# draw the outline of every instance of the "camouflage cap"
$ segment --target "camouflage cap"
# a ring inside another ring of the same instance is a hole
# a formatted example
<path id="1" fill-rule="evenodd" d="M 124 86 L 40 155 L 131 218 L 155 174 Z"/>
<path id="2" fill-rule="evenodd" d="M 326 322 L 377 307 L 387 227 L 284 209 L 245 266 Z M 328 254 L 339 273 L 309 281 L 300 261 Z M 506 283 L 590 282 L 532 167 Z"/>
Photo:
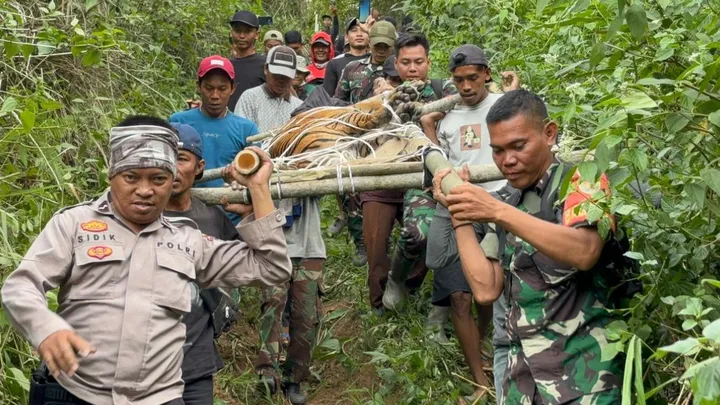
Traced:
<path id="1" fill-rule="evenodd" d="M 173 130 L 160 126 L 144 125 L 137 126 L 115 127 L 110 130 L 110 159 L 109 178 L 113 178 L 117 174 L 130 169 L 147 168 L 159 168 L 170 172 L 174 178 L 176 171 L 178 148 L 178 136 Z"/>

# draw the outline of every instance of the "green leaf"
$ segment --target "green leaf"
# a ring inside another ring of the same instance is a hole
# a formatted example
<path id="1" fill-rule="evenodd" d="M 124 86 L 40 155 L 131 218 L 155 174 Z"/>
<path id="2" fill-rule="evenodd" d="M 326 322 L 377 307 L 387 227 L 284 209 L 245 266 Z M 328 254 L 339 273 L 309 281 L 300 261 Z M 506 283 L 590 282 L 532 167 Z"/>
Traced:
<path id="1" fill-rule="evenodd" d="M 642 253 L 630 251 L 626 252 L 623 255 L 629 258 L 634 259 L 639 261 L 643 261 L 644 259 L 644 255 L 643 257 Z"/>
<path id="2" fill-rule="evenodd" d="M 681 113 L 672 113 L 667 116 L 665 121 L 667 128 L 670 133 L 676 133 L 685 128 L 690 121 L 691 120 Z"/>
<path id="3" fill-rule="evenodd" d="M 598 125 L 594 132 L 596 134 L 606 129 L 613 127 L 621 122 L 627 121 L 627 114 L 624 110 L 620 110 L 613 115 L 602 120 Z M 607 146 L 615 146 L 609 144 Z"/>
<path id="4" fill-rule="evenodd" d="M 703 279 L 701 283 L 704 285 L 708 284 L 720 289 L 720 280 L 710 279 Z"/>
<path id="5" fill-rule="evenodd" d="M 3 46 L 6 58 L 10 59 L 12 58 L 20 52 L 20 49 L 18 45 L 11 41 L 18 41 L 13 37 L 8 35 L 5 39 L 6 42 L 3 42 Z"/>
<path id="6" fill-rule="evenodd" d="M 717 319 L 711 323 L 703 329 L 702 334 L 709 339 L 710 339 L 717 343 L 720 343 L 720 319 Z"/>
<path id="7" fill-rule="evenodd" d="M 24 57 L 27 59 L 32 55 L 35 49 L 35 46 L 31 43 L 26 43 L 21 46 L 21 51 Z"/>
<path id="8" fill-rule="evenodd" d="M 720 195 L 720 170 L 712 168 L 708 168 L 701 170 L 700 175 L 704 181 L 716 194 Z"/>
<path id="9" fill-rule="evenodd" d="M 624 216 L 628 215 L 633 212 L 637 210 L 639 208 L 635 205 L 621 205 L 615 212 L 617 213 Z"/>
<path id="10" fill-rule="evenodd" d="M 543 11 L 549 2 L 549 0 L 537 0 L 536 5 L 536 15 L 541 15 Z"/>
<path id="11" fill-rule="evenodd" d="M 560 183 L 561 177 L 562 176 L 553 176 L 553 182 L 551 185 L 550 194 L 554 193 L 557 189 Z M 557 169 L 556 173 L 561 173 L 563 172 L 565 163 L 561 162 L 560 162 Z"/>
<path id="12" fill-rule="evenodd" d="M 671 2 L 671 0 L 657 0 L 658 5 L 659 5 L 664 11 L 667 7 Z"/>
<path id="13" fill-rule="evenodd" d="M 713 124 L 718 127 L 720 127 L 720 110 L 718 110 L 708 115 L 708 121 L 709 121 Z"/>
<path id="14" fill-rule="evenodd" d="M 636 347 L 635 342 L 637 340 L 637 336 L 633 336 L 629 342 L 624 371 L 623 381 L 622 396 L 622 404 L 632 404 L 632 384 L 631 386 L 632 379 L 635 351 Z"/>
<path id="15" fill-rule="evenodd" d="M 717 404 L 720 399 L 720 357 L 715 356 L 697 364 L 689 368 L 680 379 L 681 381 L 692 378 L 692 390 L 694 394 L 694 404 L 706 405 Z"/>
<path id="16" fill-rule="evenodd" d="M 28 109 L 20 113 L 19 116 L 23 126 L 26 132 L 30 132 L 33 128 L 35 124 L 35 121 L 36 117 L 35 112 L 32 111 Z"/>
<path id="17" fill-rule="evenodd" d="M 629 91 L 621 100 L 622 105 L 626 108 L 630 110 L 636 110 L 649 109 L 657 107 L 657 103 L 645 93 L 640 91 Z"/>
<path id="18" fill-rule="evenodd" d="M 606 39 L 609 40 L 614 37 L 614 36 L 617 32 L 622 27 L 623 21 L 623 16 L 621 12 L 613 21 L 609 24 L 607 32 Z"/>
<path id="19" fill-rule="evenodd" d="M 687 331 L 693 328 L 698 325 L 698 322 L 696 320 L 692 319 L 686 319 L 682 324 L 682 329 L 685 331 Z"/>
<path id="20" fill-rule="evenodd" d="M 703 307 L 701 299 L 696 297 L 692 297 L 687 299 L 686 303 L 686 307 L 681 310 L 677 315 L 685 315 L 697 317 L 702 313 Z"/>
<path id="21" fill-rule="evenodd" d="M 15 380 L 24 391 L 29 392 L 30 386 L 30 381 L 25 375 L 22 370 L 16 368 L 10 367 L 9 369 L 11 376 L 10 378 Z"/>
<path id="22" fill-rule="evenodd" d="M 15 110 L 18 104 L 17 100 L 13 97 L 7 97 L 4 101 L 1 108 L 0 109 L 0 116 L 4 115 Z"/>
<path id="23" fill-rule="evenodd" d="M 634 4 L 628 8 L 626 12 L 626 20 L 631 33 L 635 38 L 635 39 L 639 40 L 643 38 L 648 25 L 646 12 L 642 6 L 638 4 Z"/>
<path id="24" fill-rule="evenodd" d="M 659 49 L 656 54 L 654 60 L 655 61 L 664 61 L 668 59 L 674 55 L 674 48 L 669 47 L 667 48 Z"/>
<path id="25" fill-rule="evenodd" d="M 328 322 L 342 317 L 347 314 L 347 312 L 350 310 L 346 309 L 338 309 L 329 314 L 325 317 L 324 322 Z"/>
<path id="26" fill-rule="evenodd" d="M 596 177 L 598 173 L 597 163 L 593 161 L 587 161 L 585 162 L 581 162 L 578 166 L 578 170 L 583 181 L 594 182 L 596 181 Z"/>
<path id="27" fill-rule="evenodd" d="M 692 355 L 696 353 L 700 350 L 701 345 L 698 339 L 692 338 L 688 338 L 683 340 L 678 341 L 670 345 L 658 348 L 658 352 L 673 353 L 684 355 Z"/>
<path id="28" fill-rule="evenodd" d="M 87 12 L 89 11 L 97 5 L 98 1 L 99 0 L 86 0 L 85 5 L 85 12 Z"/>
<path id="29" fill-rule="evenodd" d="M 605 172 L 609 166 L 610 158 L 610 150 L 604 142 L 600 142 L 595 150 L 594 157 L 597 164 L 598 171 L 601 173 Z"/>
<path id="30" fill-rule="evenodd" d="M 667 79 L 659 79 L 655 78 L 649 77 L 638 80 L 637 84 L 646 86 L 653 85 L 673 85 L 677 82 L 675 80 Z"/>
<path id="31" fill-rule="evenodd" d="M 508 10 L 506 9 L 502 9 L 504 10 L 501 10 L 498 16 L 499 23 L 502 24 L 507 16 L 508 14 Z"/>
<path id="32" fill-rule="evenodd" d="M 605 43 L 601 42 L 597 42 L 593 47 L 590 54 L 590 68 L 593 69 L 604 59 L 606 51 L 606 47 Z"/>
<path id="33" fill-rule="evenodd" d="M 644 372 L 642 362 L 642 342 L 638 337 L 635 341 L 635 351 L 634 355 L 635 359 L 634 363 L 635 367 L 634 373 L 635 377 L 634 379 L 634 383 L 636 394 L 636 405 L 645 405 L 645 397 L 643 380 L 643 376 Z"/>
<path id="34" fill-rule="evenodd" d="M 643 150 L 637 149 L 626 149 L 622 151 L 621 156 L 623 161 L 627 160 L 635 166 L 639 171 L 643 171 L 647 168 L 648 164 L 648 160 L 647 156 Z"/>
<path id="35" fill-rule="evenodd" d="M 47 41 L 38 41 L 36 45 L 38 50 L 38 55 L 42 56 L 45 55 L 52 53 L 52 51 L 56 49 L 54 45 Z"/>
<path id="36" fill-rule="evenodd" d="M 96 49 L 90 49 L 85 52 L 82 62 L 83 66 L 87 67 L 98 63 L 101 59 L 102 55 L 100 51 Z"/>
<path id="37" fill-rule="evenodd" d="M 699 209 L 703 209 L 705 200 L 706 192 L 706 188 L 703 184 L 693 183 L 686 183 L 684 187 L 684 191 L 693 202 L 697 205 Z"/>

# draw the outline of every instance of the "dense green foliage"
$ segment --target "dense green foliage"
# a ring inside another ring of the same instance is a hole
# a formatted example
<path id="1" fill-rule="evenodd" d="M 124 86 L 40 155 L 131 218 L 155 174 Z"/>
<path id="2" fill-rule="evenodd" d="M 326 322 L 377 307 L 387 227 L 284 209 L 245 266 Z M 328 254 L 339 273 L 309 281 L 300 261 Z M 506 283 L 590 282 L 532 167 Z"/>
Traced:
<path id="1" fill-rule="evenodd" d="M 453 47 L 466 42 L 477 43 L 489 52 L 494 71 L 518 70 L 526 87 L 542 95 L 551 107 L 552 116 L 561 123 L 561 148 L 589 147 L 596 159 L 580 164 L 579 171 L 590 178 L 607 171 L 615 194 L 610 209 L 621 216 L 633 242 L 633 251 L 628 255 L 641 261 L 645 291 L 634 299 L 624 321 L 613 324 L 607 356 L 623 350 L 627 355 L 625 401 L 644 404 L 644 396 L 662 402 L 688 396 L 692 387 L 695 404 L 717 403 L 720 396 L 719 326 L 720 307 L 716 280 L 720 271 L 720 230 L 718 226 L 720 181 L 720 2 L 692 0 L 639 2 L 630 0 L 508 1 L 421 0 L 404 2 L 405 9 L 420 17 L 425 32 L 430 32 L 435 73 L 446 76 L 447 56 Z M 637 197 L 626 185 L 636 179 L 650 187 Z M 683 386 L 671 383 L 658 393 L 654 389 L 677 379 Z M 598 219 L 603 214 L 600 206 L 590 213 Z M 655 209 L 652 199 L 660 196 L 660 206 Z M 657 350 L 678 340 L 683 342 Z M 684 355 L 681 359 L 666 352 Z M 631 400 L 631 390 L 639 395 Z"/>
<path id="2" fill-rule="evenodd" d="M 477 43 L 488 51 L 494 71 L 517 70 L 526 87 L 543 95 L 562 128 L 562 148 L 590 148 L 596 158 L 580 165 L 582 174 L 592 177 L 607 171 L 615 194 L 611 204 L 591 212 L 599 218 L 604 207 L 619 215 L 633 242 L 632 257 L 641 261 L 645 290 L 633 299 L 623 321 L 613 324 L 607 355 L 627 355 L 624 403 L 680 403 L 713 404 L 720 400 L 720 305 L 718 298 L 720 263 L 720 231 L 718 227 L 720 182 L 720 1 L 716 0 L 639 1 L 621 0 L 414 0 L 397 3 L 393 16 L 411 13 L 432 41 L 433 74 L 438 77 L 449 77 L 446 67 L 450 49 L 465 42 Z M 0 162 L 0 267 L 3 279 L 17 264 L 34 237 L 56 209 L 93 197 L 105 187 L 107 129 L 121 117 L 134 111 L 167 116 L 194 93 L 193 73 L 200 58 L 213 53 L 227 54 L 227 17 L 244 4 L 259 14 L 274 14 L 277 29 L 299 28 L 309 35 L 316 15 L 326 13 L 330 1 L 130 0 L 0 1 L 0 142 L 6 155 Z M 354 371 L 371 359 L 380 381 L 339 395 L 370 403 L 447 403 L 472 390 L 458 347 L 438 345 L 425 336 L 422 326 L 429 294 L 427 285 L 403 315 L 383 319 L 341 310 L 329 312 L 318 350 L 316 371 L 324 369 L 327 359 Z M 28 344 L 13 332 L 1 311 L 2 355 L 0 359 L 0 404 L 26 403 L 29 371 L 38 363 Z M 367 312 L 363 274 L 346 270 L 351 249 L 340 240 L 329 241 L 328 300 Z M 245 402 L 239 391 L 253 378 L 230 366 L 221 379 L 223 387 Z M 337 338 L 332 326 L 349 316 L 361 324 L 357 336 Z M 636 179 L 650 186 L 638 197 L 626 185 Z M 341 16 L 354 14 L 353 1 L 339 0 Z M 254 346 L 249 346 L 240 356 L 250 356 Z M 373 2 L 381 8 L 393 2 Z M 247 314 L 257 312 L 257 302 Z"/>

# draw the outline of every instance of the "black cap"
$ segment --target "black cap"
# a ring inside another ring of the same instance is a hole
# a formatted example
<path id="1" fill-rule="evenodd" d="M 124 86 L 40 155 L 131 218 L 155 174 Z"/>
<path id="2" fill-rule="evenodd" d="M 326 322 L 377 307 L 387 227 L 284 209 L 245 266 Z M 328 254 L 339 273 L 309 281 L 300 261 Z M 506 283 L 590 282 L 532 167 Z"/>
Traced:
<path id="1" fill-rule="evenodd" d="M 455 49 L 451 54 L 449 66 L 450 70 L 453 71 L 458 67 L 472 65 L 481 65 L 487 68 L 489 65 L 484 51 L 476 45 L 466 44 L 468 45 L 463 45 Z M 492 81 L 488 76 L 486 83 Z"/>
<path id="2" fill-rule="evenodd" d="M 359 18 L 355 17 L 354 17 L 347 22 L 345 31 L 346 33 L 351 30 L 354 26 L 360 24 L 360 22 Z"/>
<path id="3" fill-rule="evenodd" d="M 284 36 L 285 44 L 292 44 L 297 43 L 302 44 L 302 34 L 298 31 L 293 31 L 288 31 Z"/>
<path id="4" fill-rule="evenodd" d="M 314 40 L 311 45 L 311 46 L 315 44 L 321 44 L 329 47 L 331 45 L 326 39 L 322 38 L 318 38 Z"/>
<path id="5" fill-rule="evenodd" d="M 386 59 L 386 60 L 383 65 L 383 69 L 382 71 L 384 76 L 387 77 L 399 77 L 399 73 L 397 71 L 395 67 L 395 63 L 396 57 L 393 55 Z"/>
<path id="6" fill-rule="evenodd" d="M 325 14 L 323 15 L 322 15 L 321 19 L 329 18 L 331 19 L 333 18 L 329 15 Z"/>
<path id="7" fill-rule="evenodd" d="M 259 28 L 259 19 L 255 14 L 250 11 L 242 10 L 235 13 L 230 21 L 231 25 L 236 23 L 243 24 L 250 26 L 254 28 Z"/>

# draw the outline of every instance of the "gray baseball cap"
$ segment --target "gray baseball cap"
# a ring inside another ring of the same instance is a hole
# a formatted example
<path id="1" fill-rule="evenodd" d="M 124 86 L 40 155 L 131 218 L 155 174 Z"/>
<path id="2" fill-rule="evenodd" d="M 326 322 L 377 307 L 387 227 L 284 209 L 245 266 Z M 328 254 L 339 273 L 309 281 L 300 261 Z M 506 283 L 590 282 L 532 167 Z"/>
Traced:
<path id="1" fill-rule="evenodd" d="M 297 56 L 293 49 L 287 46 L 276 46 L 269 51 L 267 57 L 266 62 L 269 72 L 273 74 L 285 76 L 291 78 L 295 77 L 297 66 Z"/>
<path id="2" fill-rule="evenodd" d="M 451 71 L 460 66 L 473 65 L 480 65 L 489 66 L 486 56 L 483 50 L 476 45 L 466 44 L 455 49 L 451 54 L 449 67 Z"/>
<path id="3" fill-rule="evenodd" d="M 489 64 L 486 56 L 483 50 L 476 45 L 466 44 L 457 48 L 451 53 L 449 65 L 450 70 L 453 71 L 458 67 L 472 65 L 481 65 L 489 68 Z M 486 82 L 492 81 L 489 77 Z"/>

